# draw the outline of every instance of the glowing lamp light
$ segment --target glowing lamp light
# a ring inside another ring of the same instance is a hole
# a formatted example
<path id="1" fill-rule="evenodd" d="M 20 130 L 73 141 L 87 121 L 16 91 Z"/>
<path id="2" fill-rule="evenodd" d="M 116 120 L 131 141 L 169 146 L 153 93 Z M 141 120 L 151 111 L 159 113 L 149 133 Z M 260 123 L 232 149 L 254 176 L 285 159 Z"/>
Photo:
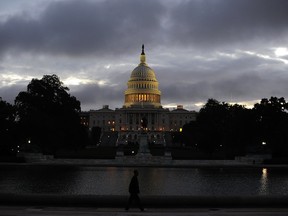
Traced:
<path id="1" fill-rule="evenodd" d="M 266 142 L 264 141 L 263 140 L 262 145 L 266 145 Z"/>
<path id="2" fill-rule="evenodd" d="M 182 132 L 182 128 L 180 128 L 179 131 Z"/>

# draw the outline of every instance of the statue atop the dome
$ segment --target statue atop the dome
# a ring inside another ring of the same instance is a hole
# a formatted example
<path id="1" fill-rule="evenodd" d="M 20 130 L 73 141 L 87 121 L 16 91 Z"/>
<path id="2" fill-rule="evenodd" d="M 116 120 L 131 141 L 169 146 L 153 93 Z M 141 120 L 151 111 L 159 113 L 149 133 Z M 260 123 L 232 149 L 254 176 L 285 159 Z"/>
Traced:
<path id="1" fill-rule="evenodd" d="M 145 55 L 144 48 L 144 44 L 142 44 L 142 51 L 141 55 Z"/>

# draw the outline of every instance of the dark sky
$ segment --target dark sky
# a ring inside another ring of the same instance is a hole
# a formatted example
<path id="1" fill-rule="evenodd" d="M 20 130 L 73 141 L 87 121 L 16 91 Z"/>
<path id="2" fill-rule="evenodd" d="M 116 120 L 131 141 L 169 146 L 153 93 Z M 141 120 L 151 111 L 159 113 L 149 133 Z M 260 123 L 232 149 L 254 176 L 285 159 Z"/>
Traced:
<path id="1" fill-rule="evenodd" d="M 141 46 L 144 42 L 148 65 L 154 69 L 162 92 L 162 105 L 169 107 L 183 104 L 188 110 L 197 109 L 210 98 L 233 103 L 254 104 L 260 99 L 275 96 L 288 98 L 288 0 L 282 0 L 126 0 L 27 0 L 0 0 L 0 96 L 5 100 L 12 103 L 19 92 L 25 89 L 32 78 L 41 78 L 46 74 L 57 74 L 70 89 L 70 93 L 81 101 L 82 110 L 97 109 L 108 103 L 113 108 L 122 106 L 127 82 L 133 69 L 138 65 Z"/>

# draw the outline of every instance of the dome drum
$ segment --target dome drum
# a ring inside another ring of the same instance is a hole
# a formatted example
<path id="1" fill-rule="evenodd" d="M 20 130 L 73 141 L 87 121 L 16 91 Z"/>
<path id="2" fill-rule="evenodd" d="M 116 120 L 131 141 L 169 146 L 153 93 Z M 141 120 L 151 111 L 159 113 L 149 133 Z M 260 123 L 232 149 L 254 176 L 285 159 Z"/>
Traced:
<path id="1" fill-rule="evenodd" d="M 133 102 L 131 103 L 136 102 L 141 102 L 156 103 L 160 103 L 160 95 L 146 93 L 143 93 L 139 94 L 129 94 L 125 95 L 125 102 Z"/>
<path id="2" fill-rule="evenodd" d="M 161 95 L 161 92 L 159 90 L 155 89 L 140 89 L 142 90 L 136 89 L 128 89 L 125 91 L 125 95 L 132 94 L 136 94 L 147 93 L 152 94 Z"/>
<path id="3" fill-rule="evenodd" d="M 128 81 L 127 85 L 128 87 L 128 89 L 154 89 L 159 91 L 158 88 L 158 82 L 152 81 L 153 82 L 149 81 Z"/>

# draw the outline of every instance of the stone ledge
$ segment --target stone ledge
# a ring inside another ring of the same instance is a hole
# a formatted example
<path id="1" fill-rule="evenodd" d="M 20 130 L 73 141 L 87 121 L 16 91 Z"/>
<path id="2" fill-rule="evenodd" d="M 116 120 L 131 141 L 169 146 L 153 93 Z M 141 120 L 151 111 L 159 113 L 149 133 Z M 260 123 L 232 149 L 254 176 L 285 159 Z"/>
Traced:
<path id="1" fill-rule="evenodd" d="M 212 207 L 288 207 L 288 196 L 275 196 L 271 197 L 259 196 L 251 196 L 247 197 L 241 196 L 146 196 L 140 194 L 141 201 L 145 207 L 162 208 L 178 208 L 201 207 L 207 206 Z M 82 206 L 105 207 L 122 207 L 126 205 L 129 196 L 117 196 L 109 195 L 105 196 L 89 195 L 59 195 L 43 194 L 39 195 L 33 194 L 0 194 L 0 201 L 1 205 L 26 205 L 61 206 Z"/>

